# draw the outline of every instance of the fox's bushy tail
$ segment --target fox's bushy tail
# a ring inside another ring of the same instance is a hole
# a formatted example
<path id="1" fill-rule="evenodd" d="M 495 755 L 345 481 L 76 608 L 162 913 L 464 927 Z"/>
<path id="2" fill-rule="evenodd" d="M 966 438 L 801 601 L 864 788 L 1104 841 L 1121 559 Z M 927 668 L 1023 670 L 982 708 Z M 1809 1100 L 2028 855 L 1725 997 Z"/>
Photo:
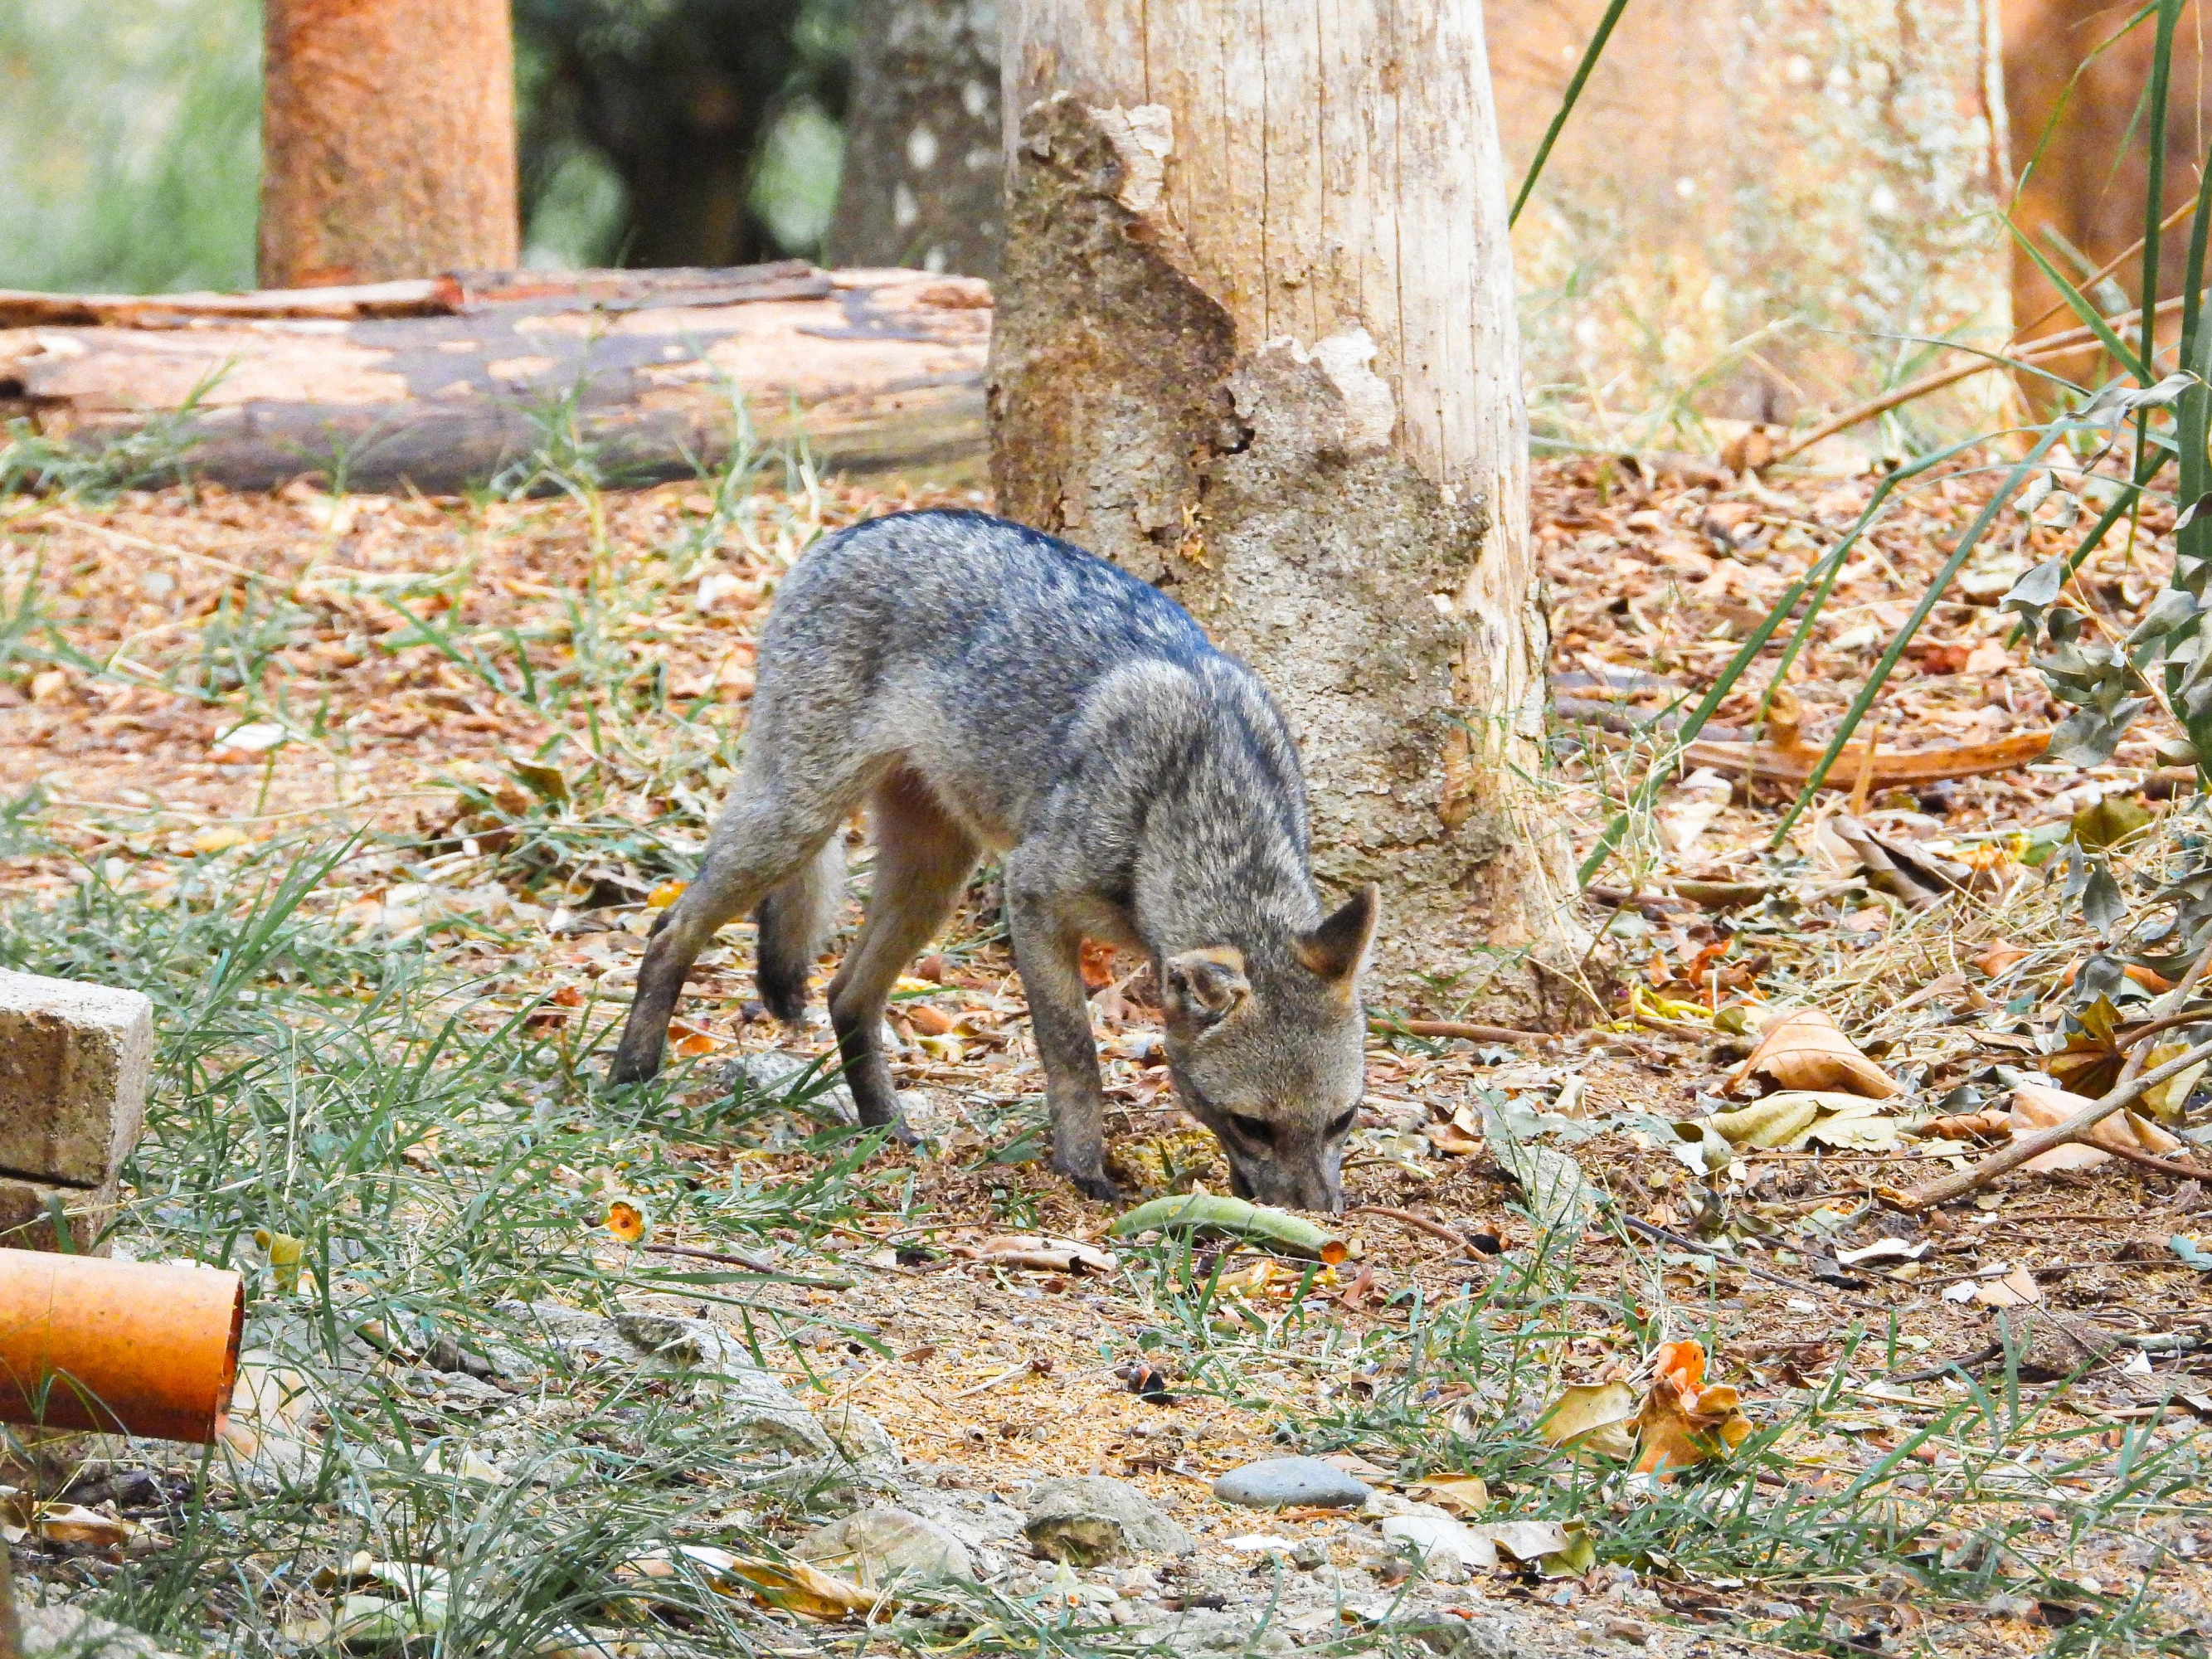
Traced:
<path id="1" fill-rule="evenodd" d="M 845 867 L 844 838 L 842 832 L 832 834 L 818 853 L 787 881 L 771 891 L 757 908 L 757 986 L 760 1000 L 779 1020 L 795 1026 L 802 1021 L 807 1003 L 809 975 L 836 925 L 842 908 Z"/>

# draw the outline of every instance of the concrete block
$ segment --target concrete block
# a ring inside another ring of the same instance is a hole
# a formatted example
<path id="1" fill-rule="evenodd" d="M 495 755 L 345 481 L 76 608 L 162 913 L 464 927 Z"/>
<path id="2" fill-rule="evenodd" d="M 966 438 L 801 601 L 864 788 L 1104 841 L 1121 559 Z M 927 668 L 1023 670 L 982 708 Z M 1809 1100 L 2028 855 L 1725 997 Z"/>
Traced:
<path id="1" fill-rule="evenodd" d="M 114 1217 L 114 1188 L 112 1184 L 92 1189 L 52 1185 L 0 1175 L 0 1249 L 52 1251 L 61 1248 L 53 1223 L 54 1206 L 58 1204 L 74 1253 L 106 1255 L 107 1244 L 97 1242 Z"/>
<path id="2" fill-rule="evenodd" d="M 109 1188 L 141 1127 L 152 1048 L 152 1006 L 148 998 L 135 991 L 0 970 L 0 1175 L 87 1189 Z"/>

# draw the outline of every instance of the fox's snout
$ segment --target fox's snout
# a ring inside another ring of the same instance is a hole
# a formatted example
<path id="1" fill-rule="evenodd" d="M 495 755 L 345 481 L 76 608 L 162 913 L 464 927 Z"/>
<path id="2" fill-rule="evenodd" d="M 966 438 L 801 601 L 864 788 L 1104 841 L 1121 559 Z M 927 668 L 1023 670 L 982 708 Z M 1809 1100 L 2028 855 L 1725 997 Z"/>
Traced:
<path id="1" fill-rule="evenodd" d="M 1338 1214 L 1343 1209 L 1343 1194 L 1334 1151 L 1316 1161 L 1293 1165 L 1272 1163 L 1248 1166 L 1242 1159 L 1231 1159 L 1231 1188 L 1234 1194 L 1254 1202 L 1291 1209 Z"/>

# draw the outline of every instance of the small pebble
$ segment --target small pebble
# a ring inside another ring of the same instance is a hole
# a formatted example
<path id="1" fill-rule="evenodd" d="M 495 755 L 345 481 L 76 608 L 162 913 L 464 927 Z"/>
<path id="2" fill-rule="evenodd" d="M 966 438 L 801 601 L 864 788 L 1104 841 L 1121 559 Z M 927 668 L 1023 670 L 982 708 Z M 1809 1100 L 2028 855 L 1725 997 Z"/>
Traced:
<path id="1" fill-rule="evenodd" d="M 1214 1497 L 1224 1503 L 1256 1509 L 1293 1507 L 1344 1508 L 1363 1505 L 1371 1492 L 1366 1485 L 1333 1465 L 1315 1458 L 1295 1456 L 1260 1461 L 1231 1471 L 1217 1479 L 1212 1486 Z"/>

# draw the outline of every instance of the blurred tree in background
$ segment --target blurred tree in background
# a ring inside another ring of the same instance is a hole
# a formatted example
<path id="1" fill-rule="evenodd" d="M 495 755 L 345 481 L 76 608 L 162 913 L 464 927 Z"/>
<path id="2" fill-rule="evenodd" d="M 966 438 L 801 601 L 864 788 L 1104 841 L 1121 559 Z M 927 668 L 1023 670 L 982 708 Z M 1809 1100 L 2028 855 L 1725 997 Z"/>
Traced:
<path id="1" fill-rule="evenodd" d="M 731 265 L 786 255 L 817 254 L 836 200 L 852 36 L 860 0 L 514 0 L 526 247 L 542 263 L 647 266 Z"/>
<path id="2" fill-rule="evenodd" d="M 868 0 L 862 11 L 851 61 L 853 86 L 842 181 L 827 245 L 828 263 L 843 266 L 902 265 L 994 278 L 999 274 L 1003 215 L 999 21 L 995 0 Z"/>
<path id="3" fill-rule="evenodd" d="M 729 264 L 819 252 L 837 194 L 851 42 L 862 0 L 514 0 L 525 261 L 544 265 Z M 0 216 L 0 287 L 135 291 L 252 286 L 260 171 L 262 8 L 258 0 L 7 0 L 0 5 L 0 177 L 9 180 L 9 212 Z"/>

